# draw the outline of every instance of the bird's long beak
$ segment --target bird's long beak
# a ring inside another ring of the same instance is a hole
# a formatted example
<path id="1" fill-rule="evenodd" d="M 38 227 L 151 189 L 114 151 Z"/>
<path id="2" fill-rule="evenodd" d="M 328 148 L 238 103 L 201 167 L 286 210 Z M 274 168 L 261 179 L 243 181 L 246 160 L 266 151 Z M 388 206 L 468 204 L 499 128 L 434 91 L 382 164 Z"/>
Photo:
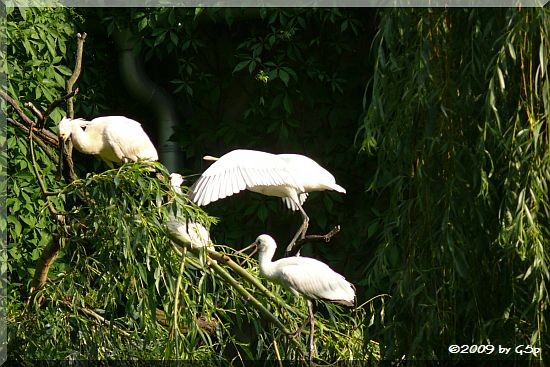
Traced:
<path id="1" fill-rule="evenodd" d="M 238 251 L 236 251 L 236 254 L 240 254 L 245 253 L 249 250 L 252 249 L 254 250 L 248 255 L 245 258 L 241 263 L 242 264 L 243 264 L 258 251 L 258 246 L 256 242 L 253 242 L 253 243 L 246 247 Z"/>

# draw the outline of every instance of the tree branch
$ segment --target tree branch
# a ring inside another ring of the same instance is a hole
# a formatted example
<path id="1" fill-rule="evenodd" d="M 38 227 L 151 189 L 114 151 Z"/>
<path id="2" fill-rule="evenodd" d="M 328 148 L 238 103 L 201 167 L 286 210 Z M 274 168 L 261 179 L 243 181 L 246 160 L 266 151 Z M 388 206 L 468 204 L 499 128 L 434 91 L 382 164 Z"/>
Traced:
<path id="1" fill-rule="evenodd" d="M 82 59 L 84 43 L 86 39 L 87 35 L 86 33 L 77 33 L 77 46 L 75 67 L 73 73 L 69 79 L 66 84 L 66 89 L 69 95 L 73 91 L 73 87 L 80 75 L 82 66 Z M 67 101 L 68 115 L 70 118 L 74 118 L 74 108 L 73 99 L 69 97 Z"/>
<path id="2" fill-rule="evenodd" d="M 53 163 L 54 162 L 58 161 L 59 157 L 57 154 L 50 146 L 53 142 L 48 140 L 44 140 L 45 135 L 42 137 L 38 136 L 39 131 L 36 131 L 34 137 L 35 141 L 50 159 Z M 29 134 L 30 129 L 25 126 L 17 121 L 7 117 L 6 121 L 12 125 L 16 127 L 27 135 Z"/>
<path id="3" fill-rule="evenodd" d="M 74 91 L 72 91 L 57 99 L 49 105 L 45 112 L 42 113 L 35 105 L 30 102 L 25 103 L 25 106 L 29 108 L 38 119 L 37 128 L 39 130 L 43 130 L 45 126 L 45 122 L 51 113 L 56 107 L 62 103 L 75 95 L 80 91 L 77 87 Z"/>
<path id="4" fill-rule="evenodd" d="M 294 247 L 292 252 L 286 255 L 292 256 L 298 253 L 306 242 L 311 241 L 315 241 L 317 242 L 322 241 L 326 243 L 330 242 L 331 240 L 341 229 L 339 225 L 336 225 L 331 231 L 326 234 L 322 235 L 307 235 L 303 238 L 297 240 Z"/>
<path id="5" fill-rule="evenodd" d="M 207 255 L 210 259 L 208 265 L 220 276 L 224 279 L 240 293 L 248 303 L 258 310 L 266 319 L 272 322 L 284 333 L 289 335 L 292 334 L 280 320 L 274 315 L 256 298 L 251 294 L 223 268 L 217 263 L 219 262 L 228 264 L 231 263 L 232 265 L 240 268 L 239 274 L 243 274 L 246 273 L 246 277 L 249 282 L 252 277 L 254 285 L 259 286 L 267 291 L 275 299 L 277 304 L 284 304 L 287 308 L 291 307 L 289 306 L 270 292 L 245 270 L 241 268 L 226 255 L 219 253 L 216 251 L 208 249 Z M 168 236 L 173 242 L 182 247 L 199 255 L 201 248 L 195 249 L 191 248 L 191 245 L 185 242 L 179 233 L 171 231 L 167 231 Z M 295 309 L 290 308 L 291 312 L 298 313 Z M 180 256 L 183 256 L 180 250 L 176 248 Z"/>
<path id="6" fill-rule="evenodd" d="M 18 122 L 12 119 L 7 118 L 7 121 L 18 128 L 26 134 L 30 131 L 28 130 L 35 127 L 35 122 L 28 117 L 24 112 L 17 101 L 6 93 L 6 92 L 0 89 L 0 97 L 10 104 L 14 109 L 24 123 L 24 124 Z M 57 136 L 53 133 L 47 130 L 41 131 L 35 129 L 36 135 L 45 142 L 57 149 L 59 145 L 59 141 Z"/>
<path id="7" fill-rule="evenodd" d="M 74 103 L 72 98 L 78 89 L 73 94 L 73 87 L 80 75 L 82 67 L 83 49 L 87 34 L 85 33 L 77 33 L 77 46 L 75 66 L 72 74 L 66 84 L 67 95 L 67 116 L 74 119 Z M 74 171 L 74 163 L 72 159 L 72 142 L 66 142 L 68 143 L 63 145 L 63 151 L 60 150 L 59 170 L 65 177 L 67 182 L 72 182 L 78 177 Z M 65 159 L 67 166 L 67 170 L 63 171 L 63 159 Z"/>
<path id="8" fill-rule="evenodd" d="M 47 280 L 49 269 L 53 263 L 55 257 L 59 250 L 61 246 L 62 237 L 54 236 L 52 239 L 44 249 L 42 253 L 36 263 L 36 268 L 35 273 L 33 279 L 31 283 L 30 292 L 31 296 L 29 298 L 28 302 L 32 302 L 36 294 L 36 292 L 43 288 Z M 43 299 L 43 296 L 38 299 L 38 303 L 42 303 Z"/>

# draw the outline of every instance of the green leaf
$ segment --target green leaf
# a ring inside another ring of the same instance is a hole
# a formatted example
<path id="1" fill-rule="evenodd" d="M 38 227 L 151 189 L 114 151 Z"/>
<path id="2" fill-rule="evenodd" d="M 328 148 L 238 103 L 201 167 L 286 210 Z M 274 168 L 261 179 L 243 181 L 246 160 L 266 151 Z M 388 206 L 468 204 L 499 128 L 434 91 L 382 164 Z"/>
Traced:
<path id="1" fill-rule="evenodd" d="M 279 68 L 278 75 L 281 79 L 285 85 L 286 86 L 288 86 L 289 76 L 289 74 L 285 71 Z"/>
<path id="2" fill-rule="evenodd" d="M 139 31 L 143 31 L 148 25 L 148 19 L 145 17 L 142 17 L 138 23 L 138 29 Z"/>
<path id="3" fill-rule="evenodd" d="M 233 70 L 233 74 L 234 73 L 243 69 L 250 63 L 250 60 L 246 60 L 238 63 Z"/>
<path id="4" fill-rule="evenodd" d="M 501 69 L 497 65 L 496 71 L 497 69 L 497 73 L 499 80 L 500 87 L 501 91 L 504 91 L 505 87 L 505 83 L 503 74 Z"/>
<path id="5" fill-rule="evenodd" d="M 170 37 L 171 40 L 175 47 L 176 45 L 177 47 L 178 42 L 178 38 L 176 34 L 172 32 L 169 33 Z"/>

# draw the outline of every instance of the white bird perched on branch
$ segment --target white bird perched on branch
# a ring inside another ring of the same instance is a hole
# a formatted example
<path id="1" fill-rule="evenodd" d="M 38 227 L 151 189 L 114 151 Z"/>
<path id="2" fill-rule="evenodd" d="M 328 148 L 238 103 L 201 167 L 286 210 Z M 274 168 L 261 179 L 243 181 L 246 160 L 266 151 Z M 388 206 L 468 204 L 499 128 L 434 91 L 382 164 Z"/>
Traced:
<path id="1" fill-rule="evenodd" d="M 131 161 L 136 161 L 140 159 L 154 161 L 158 160 L 158 154 L 154 146 L 139 122 L 122 116 L 106 116 L 96 118 L 90 121 L 82 119 L 72 119 L 65 117 L 59 122 L 58 129 L 59 127 L 60 146 L 70 137 L 76 149 L 85 154 L 90 154 L 97 155 L 112 167 L 113 163 L 118 164 L 122 164 Z"/>
<path id="2" fill-rule="evenodd" d="M 314 327 L 312 299 L 319 299 L 349 306 L 355 306 L 355 287 L 341 275 L 335 272 L 327 264 L 312 258 L 295 256 L 282 258 L 276 261 L 272 261 L 277 247 L 275 240 L 266 233 L 257 237 L 254 243 L 241 251 L 245 251 L 251 247 L 256 247 L 259 253 L 259 272 L 268 279 L 287 288 L 296 296 L 302 295 L 306 298 L 309 312 L 310 332 L 310 360 L 314 349 L 314 343 L 313 339 Z"/>
<path id="3" fill-rule="evenodd" d="M 289 209 L 294 211 L 298 210 L 302 213 L 303 223 L 286 249 L 287 253 L 291 251 L 294 244 L 300 235 L 304 237 L 310 220 L 302 206 L 309 192 L 328 190 L 333 190 L 343 193 L 347 192 L 344 188 L 337 184 L 333 175 L 314 161 L 306 156 L 295 154 L 272 154 L 260 151 L 239 149 L 230 152 L 219 158 L 207 156 L 203 159 L 216 160 L 191 187 L 189 193 L 191 200 L 201 206 L 232 195 L 246 189 L 255 192 L 270 196 L 281 197 Z"/>

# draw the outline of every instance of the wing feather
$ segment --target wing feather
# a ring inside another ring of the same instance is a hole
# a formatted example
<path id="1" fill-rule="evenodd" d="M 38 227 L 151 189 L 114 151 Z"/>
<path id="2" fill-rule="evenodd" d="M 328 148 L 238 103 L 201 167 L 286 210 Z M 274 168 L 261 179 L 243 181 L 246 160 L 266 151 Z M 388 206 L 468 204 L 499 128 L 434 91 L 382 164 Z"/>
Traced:
<path id="1" fill-rule="evenodd" d="M 235 150 L 226 154 L 213 163 L 190 188 L 190 198 L 199 205 L 206 205 L 211 202 L 230 196 L 243 190 L 259 186 L 286 186 L 294 188 L 299 192 L 303 192 L 303 187 L 295 181 L 292 175 L 287 169 L 287 163 L 277 155 L 253 150 Z"/>
<path id="2" fill-rule="evenodd" d="M 293 289 L 308 298 L 315 299 L 322 299 L 344 304 L 349 305 L 353 305 L 355 297 L 355 292 L 353 286 L 341 275 L 335 272 L 327 265 L 315 259 L 303 257 L 289 257 L 277 261 L 277 266 L 280 270 L 278 275 L 279 281 L 283 284 L 288 284 L 289 288 Z"/>
<path id="3" fill-rule="evenodd" d="M 103 133 L 107 142 L 112 148 L 117 159 L 122 162 L 126 159 L 136 161 L 139 159 L 158 160 L 158 154 L 153 144 L 139 122 L 122 116 L 104 116 L 92 120 L 86 126 L 103 125 L 104 127 Z"/>

